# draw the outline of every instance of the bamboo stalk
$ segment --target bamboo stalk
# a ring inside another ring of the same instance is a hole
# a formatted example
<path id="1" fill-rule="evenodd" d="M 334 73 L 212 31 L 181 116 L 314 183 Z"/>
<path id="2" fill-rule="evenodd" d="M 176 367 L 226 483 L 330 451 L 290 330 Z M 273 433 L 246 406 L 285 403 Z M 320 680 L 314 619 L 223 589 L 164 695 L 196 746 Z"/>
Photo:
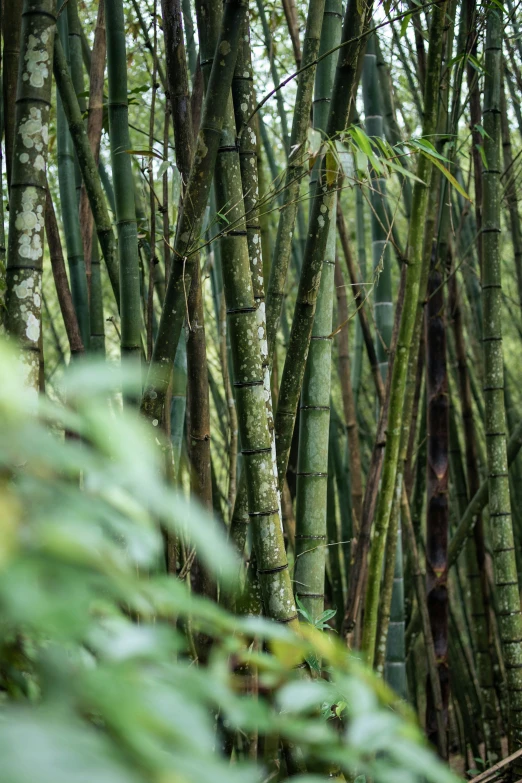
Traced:
<path id="1" fill-rule="evenodd" d="M 54 47 L 53 71 L 60 96 L 68 123 L 70 132 L 80 166 L 95 224 L 97 234 L 104 257 L 111 284 L 118 307 L 120 303 L 120 286 L 115 242 L 112 224 L 102 190 L 102 178 L 103 168 L 99 170 L 90 146 L 81 112 L 68 69 L 65 53 L 58 37 L 56 37 Z M 107 177 L 104 187 L 111 192 L 110 182 Z"/>
<path id="2" fill-rule="evenodd" d="M 483 326 L 485 422 L 489 495 L 489 511 L 497 602 L 497 614 L 507 680 L 510 714 L 509 723 L 510 747 L 515 750 L 522 744 L 522 686 L 519 673 L 522 666 L 522 623 L 514 549 L 507 465 L 507 445 L 504 400 L 504 380 L 501 313 L 502 293 L 500 263 L 500 201 L 499 197 L 500 173 L 500 104 L 502 61 L 502 14 L 499 8 L 489 10 L 486 25 L 484 110 L 484 127 L 486 134 L 484 144 L 487 166 L 483 170 L 483 234 L 482 296 L 484 316 Z M 520 773 L 521 765 L 515 765 L 515 772 Z"/>
<path id="3" fill-rule="evenodd" d="M 128 120 L 127 67 L 123 0 L 105 0 L 106 25 L 107 33 L 108 108 L 113 180 L 116 205 L 116 222 L 118 237 L 118 249 L 120 293 L 121 345 L 122 356 L 138 364 L 141 354 L 141 316 L 137 228 L 131 158 L 127 151 L 131 149 Z"/>
<path id="4" fill-rule="evenodd" d="M 19 67 L 22 23 L 23 0 L 9 0 L 4 6 L 3 21 L 3 68 L 2 72 L 3 90 L 3 120 L 5 136 L 5 151 L 7 182 L 10 190 L 15 138 L 16 106 L 17 94 L 18 72 Z"/>
<path id="5" fill-rule="evenodd" d="M 17 90 L 10 201 L 7 265 L 6 327 L 9 334 L 17 340 L 28 386 L 35 391 L 39 390 L 40 361 L 41 305 L 44 217 L 47 185 L 45 172 L 48 149 L 48 135 L 52 77 L 50 68 L 54 35 L 55 3 L 51 0 L 24 0 L 20 52 L 20 77 Z"/>
<path id="6" fill-rule="evenodd" d="M 76 195 L 76 179 L 74 150 L 62 103 L 58 95 L 57 104 L 57 149 L 60 202 L 72 296 L 84 347 L 88 352 L 90 345 L 90 313 L 88 287 Z M 69 52 L 68 15 L 60 12 L 57 25 L 58 34 L 68 60 L 70 59 Z M 60 2 L 60 9 L 64 7 Z"/>
<path id="7" fill-rule="evenodd" d="M 70 348 L 71 358 L 80 355 L 84 352 L 84 348 L 76 314 L 73 303 L 65 266 L 59 231 L 53 204 L 49 191 L 47 191 L 45 214 L 45 228 L 51 263 L 52 272 L 59 304 Z"/>
<path id="8" fill-rule="evenodd" d="M 330 530 L 335 532 L 335 487 L 333 475 L 328 476 L 333 462 L 329 459 L 331 363 L 332 339 L 333 294 L 335 260 L 336 228 L 334 218 L 336 205 L 335 198 L 331 206 L 332 213 L 323 264 L 311 339 L 301 391 L 296 498 L 296 593 L 313 621 L 324 611 L 324 588 L 327 530 L 327 516 L 330 521 Z M 315 129 L 325 132 L 335 70 L 335 56 L 320 61 L 316 71 L 313 120 Z M 338 44 L 341 36 L 341 3 L 337 0 L 327 0 L 322 27 L 319 54 L 329 51 Z M 340 566 L 339 549 L 336 545 L 330 557 L 330 573 L 340 613 L 342 604 L 342 583 L 340 579 Z M 318 186 L 320 160 L 311 177 L 310 190 L 313 197 Z"/>
<path id="9" fill-rule="evenodd" d="M 105 0 L 100 0 L 95 30 L 89 77 L 89 93 L 87 127 L 87 136 L 92 150 L 95 163 L 98 164 L 103 123 L 103 94 L 106 53 L 105 6 Z M 85 183 L 82 183 L 79 211 L 83 248 L 89 292 L 92 298 L 91 283 L 91 258 L 93 243 L 93 232 L 94 222 Z"/>
<path id="10" fill-rule="evenodd" d="M 379 599 L 379 585 L 389 520 L 392 508 L 396 481 L 401 433 L 401 420 L 408 367 L 408 361 L 413 335 L 422 267 L 422 258 L 424 227 L 432 165 L 428 159 L 421 155 L 418 160 L 417 175 L 421 182 L 415 182 L 412 215 L 409 229 L 408 248 L 408 263 L 405 282 L 405 295 L 400 324 L 397 349 L 392 374 L 387 433 L 387 444 L 382 472 L 382 483 L 374 521 L 374 538 L 370 557 L 363 632 L 363 648 L 370 663 L 374 661 Z M 430 136 L 435 132 L 437 119 L 438 94 L 442 53 L 443 21 L 447 3 L 443 2 L 433 6 L 424 107 L 423 136 Z"/>
<path id="11" fill-rule="evenodd" d="M 251 521 L 258 576 L 265 615 L 296 629 L 298 621 L 284 544 L 279 498 L 272 454 L 272 440 L 265 398 L 266 391 L 261 344 L 256 337 L 259 328 L 258 313 L 252 282 L 239 154 L 236 144 L 236 126 L 229 82 L 225 113 L 215 166 L 215 188 L 218 226 L 222 234 L 220 238 L 220 255 L 229 330 L 241 452 L 245 473 L 249 517 Z M 220 61 L 219 44 L 215 49 L 219 56 L 213 60 L 215 32 L 221 11 L 217 2 L 211 0 L 206 6 L 205 16 L 198 9 L 198 25 L 203 61 L 212 66 L 207 95 L 211 89 L 216 59 Z M 239 21 L 244 36 L 244 15 Z"/>
<path id="12" fill-rule="evenodd" d="M 290 148 L 281 202 L 281 207 L 267 290 L 267 334 L 269 353 L 271 357 L 275 354 L 275 342 L 284 300 L 286 279 L 292 250 L 292 243 L 298 209 L 300 184 L 304 175 L 306 159 L 306 142 L 312 104 L 315 69 L 314 62 L 318 57 L 325 0 L 312 0 L 309 5 L 303 47 L 302 70 L 298 78 L 297 89 L 290 140 Z M 275 178 L 274 163 L 271 167 L 273 180 Z M 260 129 L 263 133 L 263 123 Z"/>
<path id="13" fill-rule="evenodd" d="M 338 159 L 330 153 L 326 153 L 322 161 L 318 183 L 310 208 L 309 226 L 286 360 L 282 375 L 276 418 L 276 436 L 279 482 L 281 487 L 284 482 L 300 393 L 312 331 L 324 257 L 331 220 L 335 218 L 334 205 L 338 173 Z M 341 40 L 348 43 L 340 51 L 335 76 L 325 134 L 327 139 L 333 139 L 345 127 L 349 114 L 357 79 L 359 57 L 361 49 L 361 35 L 367 30 L 369 22 L 369 8 L 365 1 L 360 5 L 354 2 L 347 5 Z"/>
<path id="14" fill-rule="evenodd" d="M 178 221 L 172 264 L 164 304 L 142 401 L 142 411 L 157 426 L 161 418 L 170 376 L 170 369 L 176 349 L 186 311 L 186 298 L 200 237 L 203 216 L 207 205 L 212 177 L 236 59 L 241 26 L 247 10 L 242 0 L 229 0 L 225 5 L 219 37 L 220 57 L 214 60 L 208 84 L 194 158 L 182 208 Z"/>

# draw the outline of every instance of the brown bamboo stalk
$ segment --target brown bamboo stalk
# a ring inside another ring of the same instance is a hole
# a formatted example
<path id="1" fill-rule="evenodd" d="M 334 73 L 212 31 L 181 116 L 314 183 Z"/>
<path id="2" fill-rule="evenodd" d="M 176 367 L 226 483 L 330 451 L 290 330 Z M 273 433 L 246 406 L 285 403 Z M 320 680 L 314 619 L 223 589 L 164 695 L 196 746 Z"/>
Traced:
<path id="1" fill-rule="evenodd" d="M 104 4 L 106 0 L 100 0 L 94 37 L 89 78 L 89 94 L 87 128 L 87 135 L 96 164 L 98 165 L 103 124 L 104 84 L 104 78 L 106 54 L 106 37 Z M 82 182 L 79 208 L 80 224 L 88 288 L 90 293 L 91 281 L 91 260 L 94 222 L 85 186 Z"/>
<path id="2" fill-rule="evenodd" d="M 45 228 L 51 263 L 51 266 L 59 304 L 70 348 L 71 358 L 84 353 L 84 348 L 80 333 L 78 322 L 71 295 L 56 216 L 52 199 L 49 191 L 47 191 L 45 215 Z"/>

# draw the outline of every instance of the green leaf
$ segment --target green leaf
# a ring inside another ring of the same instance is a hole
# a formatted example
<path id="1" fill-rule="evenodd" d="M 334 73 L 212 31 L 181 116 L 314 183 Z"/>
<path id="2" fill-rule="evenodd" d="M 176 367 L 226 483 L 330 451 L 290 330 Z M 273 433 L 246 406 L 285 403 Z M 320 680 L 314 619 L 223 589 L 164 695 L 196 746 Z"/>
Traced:
<path id="1" fill-rule="evenodd" d="M 453 187 L 466 199 L 471 202 L 470 198 L 462 186 L 458 182 L 448 169 L 435 157 L 425 152 L 423 154 L 439 169 L 448 180 Z"/>
<path id="2" fill-rule="evenodd" d="M 361 150 L 369 157 L 372 155 L 372 147 L 370 139 L 364 131 L 358 126 L 352 126 L 349 131 L 357 147 Z"/>
<path id="3" fill-rule="evenodd" d="M 487 159 L 484 147 L 482 144 L 477 144 L 476 147 L 481 157 L 482 163 L 484 168 L 487 169 L 488 167 Z"/>

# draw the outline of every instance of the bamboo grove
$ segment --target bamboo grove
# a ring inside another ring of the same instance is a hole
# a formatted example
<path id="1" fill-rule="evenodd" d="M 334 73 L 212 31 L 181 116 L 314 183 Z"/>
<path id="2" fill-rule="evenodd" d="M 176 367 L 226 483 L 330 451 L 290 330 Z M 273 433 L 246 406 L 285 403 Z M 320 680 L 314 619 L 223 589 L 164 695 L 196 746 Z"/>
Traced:
<path id="1" fill-rule="evenodd" d="M 460 774 L 489 768 L 514 753 L 514 759 L 484 780 L 522 778 L 522 375 L 522 85 L 522 6 L 519 0 L 403 2 L 360 0 L 143 0 L 0 0 L 2 44 L 0 279 L 3 330 L 18 353 L 28 389 L 54 399 L 65 367 L 95 359 L 134 375 L 137 384 L 109 401 L 114 417 L 122 407 L 138 411 L 161 458 L 165 479 L 214 516 L 238 555 L 240 577 L 231 595 L 182 536 L 164 530 L 164 556 L 157 568 L 238 616 L 263 615 L 300 636 L 310 624 L 341 639 L 348 655 L 357 655 L 410 706 L 439 755 Z M 297 742 L 263 743 L 225 732 L 224 755 L 264 759 L 280 778 L 307 771 Z M 205 668 L 212 655 L 212 636 L 193 632 L 184 626 L 191 662 Z M 303 684 L 329 674 L 308 660 L 297 663 Z M 333 764 L 321 772 L 343 779 Z"/>

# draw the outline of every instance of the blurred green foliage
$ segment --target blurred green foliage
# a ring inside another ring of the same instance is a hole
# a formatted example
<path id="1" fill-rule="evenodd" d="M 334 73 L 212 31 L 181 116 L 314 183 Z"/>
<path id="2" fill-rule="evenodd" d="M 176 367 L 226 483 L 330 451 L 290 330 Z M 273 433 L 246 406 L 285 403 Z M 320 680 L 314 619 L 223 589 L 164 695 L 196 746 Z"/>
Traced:
<path id="1" fill-rule="evenodd" d="M 190 594 L 184 583 L 164 575 L 162 529 L 170 529 L 195 545 L 204 563 L 219 579 L 223 589 L 233 590 L 237 564 L 221 530 L 209 516 L 164 482 L 156 433 L 150 433 L 136 415 L 120 409 L 116 390 L 122 382 L 121 370 L 82 361 L 66 373 L 57 402 L 33 399 L 23 385 L 20 369 L 5 344 L 0 344 L 0 683 L 0 778 L 3 783 L 242 783 L 285 778 L 285 772 L 250 760 L 248 749 L 257 737 L 268 747 L 279 742 L 298 743 L 315 774 L 295 778 L 296 783 L 325 780 L 331 767 L 345 771 L 346 779 L 371 779 L 377 783 L 452 782 L 456 779 L 428 750 L 413 720 L 382 683 L 346 651 L 334 636 L 304 625 L 302 639 L 261 618 L 235 617 L 211 602 Z M 190 658 L 184 633 L 189 616 L 193 628 L 214 638 L 208 663 L 202 667 Z M 323 662 L 323 678 L 305 679 L 298 664 L 312 657 Z M 225 750 L 229 736 L 239 737 L 230 759 Z"/>

